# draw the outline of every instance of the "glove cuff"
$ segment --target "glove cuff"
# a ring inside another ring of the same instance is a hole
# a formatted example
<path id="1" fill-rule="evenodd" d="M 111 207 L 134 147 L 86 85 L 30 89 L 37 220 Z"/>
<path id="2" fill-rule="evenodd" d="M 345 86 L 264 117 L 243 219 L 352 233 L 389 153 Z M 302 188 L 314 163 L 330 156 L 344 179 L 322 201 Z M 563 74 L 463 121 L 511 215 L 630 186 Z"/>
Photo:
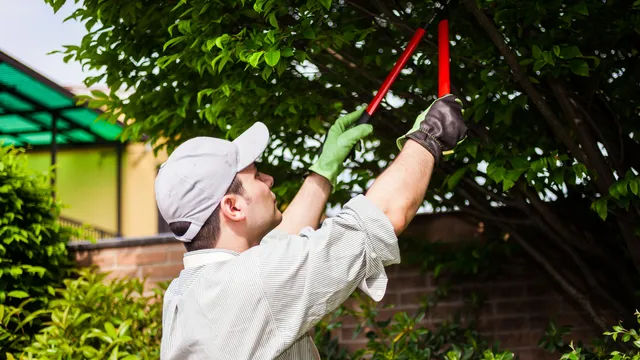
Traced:
<path id="1" fill-rule="evenodd" d="M 442 157 L 442 146 L 440 142 L 435 138 L 429 134 L 421 131 L 416 131 L 405 136 L 421 145 L 433 155 L 435 161 L 435 165 L 438 165 Z"/>
<path id="2" fill-rule="evenodd" d="M 337 171 L 332 171 L 331 169 L 327 169 L 327 168 L 320 165 L 320 161 L 318 161 L 311 166 L 309 167 L 309 171 L 311 171 L 327 179 L 330 183 L 332 187 L 332 193 L 334 192 L 337 184 Z"/>

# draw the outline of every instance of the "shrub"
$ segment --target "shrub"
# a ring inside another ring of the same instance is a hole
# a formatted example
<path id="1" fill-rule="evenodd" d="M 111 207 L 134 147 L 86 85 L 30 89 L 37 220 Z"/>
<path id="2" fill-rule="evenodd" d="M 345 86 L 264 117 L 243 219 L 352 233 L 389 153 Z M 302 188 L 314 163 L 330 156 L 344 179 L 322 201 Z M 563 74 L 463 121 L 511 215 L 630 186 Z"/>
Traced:
<path id="1" fill-rule="evenodd" d="M 480 336 L 474 328 L 475 321 L 475 305 L 457 314 L 452 321 L 446 321 L 433 325 L 431 329 L 423 326 L 421 322 L 436 306 L 438 301 L 446 292 L 438 290 L 424 302 L 421 308 L 414 314 L 399 311 L 389 318 L 381 319 L 379 315 L 381 309 L 369 298 L 355 292 L 352 298 L 358 306 L 352 307 L 342 306 L 324 319 L 315 328 L 315 341 L 318 346 L 322 359 L 333 360 L 359 360 L 363 359 L 380 360 L 392 359 L 399 360 L 420 360 L 424 359 L 445 360 L 513 360 L 515 355 L 511 352 L 499 350 L 497 345 L 490 346 L 488 342 Z M 352 353 L 341 347 L 331 332 L 342 327 L 340 320 L 351 316 L 358 322 L 353 336 L 364 333 L 368 341 L 364 347 Z"/>
<path id="2" fill-rule="evenodd" d="M 42 307 L 54 294 L 54 288 L 61 285 L 63 278 L 67 276 L 73 264 L 68 254 L 66 245 L 73 231 L 56 223 L 62 207 L 53 198 L 49 179 L 46 174 L 40 174 L 28 168 L 26 155 L 18 148 L 0 146 L 0 305 L 2 305 L 0 317 L 0 348 L 7 350 L 16 350 L 15 346 L 30 336 L 38 327 L 37 321 L 20 325 L 30 312 Z M 16 318 L 6 318 L 7 314 L 13 314 Z"/>
<path id="3" fill-rule="evenodd" d="M 15 353 L 16 358 L 61 359 L 158 359 L 160 350 L 162 315 L 162 301 L 163 287 L 155 287 L 151 295 L 144 294 L 145 282 L 135 278 L 127 278 L 105 281 L 106 273 L 100 273 L 94 268 L 85 268 L 77 271 L 78 278 L 65 280 L 63 288 L 56 290 L 58 297 L 54 300 L 50 301 L 46 309 L 41 310 L 38 315 L 45 319 L 44 327 L 36 334 L 33 342 L 24 348 L 23 353 Z"/>
<path id="4" fill-rule="evenodd" d="M 581 342 L 576 345 L 572 342 L 565 346 L 565 350 L 560 359 L 565 360 L 636 360 L 640 359 L 640 329 L 627 329 L 620 324 L 612 327 L 612 331 L 604 332 L 605 339 L 595 339 L 590 347 L 584 346 Z M 636 320 L 640 325 L 640 312 L 635 311 Z"/>
<path id="5" fill-rule="evenodd" d="M 18 149 L 11 147 L 0 147 L 0 240 L 0 303 L 17 306 L 25 298 L 29 297 L 38 300 L 45 300 L 53 294 L 53 288 L 59 285 L 74 263 L 69 258 L 66 245 L 71 235 L 71 229 L 60 226 L 57 221 L 61 210 L 60 204 L 54 201 L 48 177 L 44 174 L 39 174 L 27 167 L 27 157 Z"/>
<path id="6" fill-rule="evenodd" d="M 497 345 L 490 345 L 475 329 L 479 309 L 484 305 L 482 296 L 474 293 L 466 299 L 468 303 L 451 320 L 427 326 L 421 321 L 429 315 L 436 313 L 439 301 L 447 297 L 453 283 L 472 280 L 479 281 L 490 279 L 504 271 L 507 263 L 503 260 L 516 250 L 512 245 L 496 239 L 481 243 L 475 242 L 471 243 L 447 244 L 435 242 L 426 242 L 421 239 L 404 238 L 400 241 L 404 264 L 419 265 L 423 273 L 431 273 L 438 281 L 438 287 L 426 297 L 415 313 L 399 312 L 388 318 L 381 318 L 381 308 L 373 300 L 357 291 L 351 295 L 352 306 L 342 305 L 334 312 L 323 319 L 315 328 L 314 338 L 323 359 L 329 360 L 390 359 L 406 360 L 413 359 L 455 360 L 459 359 L 472 360 L 510 360 L 514 358 L 514 354 L 508 351 L 500 350 Z M 363 348 L 352 353 L 341 347 L 334 335 L 343 326 L 341 321 L 347 318 L 356 319 L 356 326 L 353 336 L 364 334 L 368 340 Z M 383 307 L 393 308 L 391 304 Z"/>

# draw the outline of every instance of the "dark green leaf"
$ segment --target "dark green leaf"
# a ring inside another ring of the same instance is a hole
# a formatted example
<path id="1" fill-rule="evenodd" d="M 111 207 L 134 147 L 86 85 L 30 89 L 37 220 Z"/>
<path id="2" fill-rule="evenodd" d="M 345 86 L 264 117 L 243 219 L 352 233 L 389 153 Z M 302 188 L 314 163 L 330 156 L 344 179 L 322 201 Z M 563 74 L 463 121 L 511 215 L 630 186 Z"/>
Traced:
<path id="1" fill-rule="evenodd" d="M 537 45 L 533 45 L 532 50 L 532 52 L 534 59 L 540 59 L 542 55 L 542 51 L 541 50 Z"/>
<path id="2" fill-rule="evenodd" d="M 453 190 L 463 177 L 467 170 L 467 168 L 466 167 L 462 167 L 454 172 L 448 179 L 447 183 L 449 190 Z"/>
<path id="3" fill-rule="evenodd" d="M 571 59 L 577 57 L 582 57 L 582 53 L 581 52 L 577 46 L 570 46 L 568 47 L 563 47 L 560 52 L 559 57 L 563 59 Z"/>
<path id="4" fill-rule="evenodd" d="M 583 60 L 578 60 L 574 59 L 569 62 L 569 66 L 572 72 L 578 75 L 588 77 L 589 75 L 589 68 L 587 63 Z"/>

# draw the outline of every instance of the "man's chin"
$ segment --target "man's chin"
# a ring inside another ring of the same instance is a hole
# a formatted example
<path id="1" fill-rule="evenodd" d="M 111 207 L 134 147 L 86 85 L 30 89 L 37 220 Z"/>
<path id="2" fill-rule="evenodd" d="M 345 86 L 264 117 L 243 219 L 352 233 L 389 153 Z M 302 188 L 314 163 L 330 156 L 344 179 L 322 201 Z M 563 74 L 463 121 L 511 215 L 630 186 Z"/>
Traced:
<path id="1" fill-rule="evenodd" d="M 283 219 L 282 213 L 278 210 L 275 217 L 276 226 L 277 226 L 281 224 Z"/>

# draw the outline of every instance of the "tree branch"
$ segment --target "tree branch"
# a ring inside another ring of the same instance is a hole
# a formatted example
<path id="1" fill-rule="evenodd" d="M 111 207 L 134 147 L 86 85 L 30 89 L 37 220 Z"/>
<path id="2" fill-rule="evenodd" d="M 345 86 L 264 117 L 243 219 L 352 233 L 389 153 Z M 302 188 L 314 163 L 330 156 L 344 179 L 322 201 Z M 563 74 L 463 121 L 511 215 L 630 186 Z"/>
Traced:
<path id="1" fill-rule="evenodd" d="M 587 296 L 572 285 L 565 277 L 555 270 L 552 264 L 539 252 L 528 243 L 514 228 L 509 225 L 505 225 L 516 241 L 542 266 L 570 296 L 576 300 L 587 312 L 593 320 L 595 324 L 599 326 L 601 330 L 606 331 L 608 328 L 608 321 L 602 318 L 596 311 Z"/>
<path id="2" fill-rule="evenodd" d="M 582 162 L 587 163 L 587 157 L 578 147 L 562 124 L 555 115 L 553 111 L 529 79 L 527 75 L 521 67 L 515 54 L 511 48 L 506 44 L 502 35 L 491 20 L 477 6 L 475 0 L 462 0 L 468 10 L 472 14 L 494 43 L 502 55 L 504 56 L 512 71 L 515 79 L 521 85 L 525 92 L 532 100 L 558 138 L 562 141 L 572 154 Z"/>
<path id="3" fill-rule="evenodd" d="M 575 126 L 577 135 L 583 148 L 587 155 L 592 169 L 597 175 L 594 179 L 599 190 L 603 194 L 608 194 L 610 188 L 614 181 L 614 178 L 610 168 L 583 120 L 578 116 L 574 110 L 574 106 L 575 102 L 567 90 L 557 80 L 551 79 L 549 81 L 551 88 L 559 102 L 566 117 L 571 120 Z M 638 272 L 640 273 L 640 242 L 635 233 L 632 224 L 621 218 L 616 217 L 616 221 L 620 229 L 632 260 Z"/>

